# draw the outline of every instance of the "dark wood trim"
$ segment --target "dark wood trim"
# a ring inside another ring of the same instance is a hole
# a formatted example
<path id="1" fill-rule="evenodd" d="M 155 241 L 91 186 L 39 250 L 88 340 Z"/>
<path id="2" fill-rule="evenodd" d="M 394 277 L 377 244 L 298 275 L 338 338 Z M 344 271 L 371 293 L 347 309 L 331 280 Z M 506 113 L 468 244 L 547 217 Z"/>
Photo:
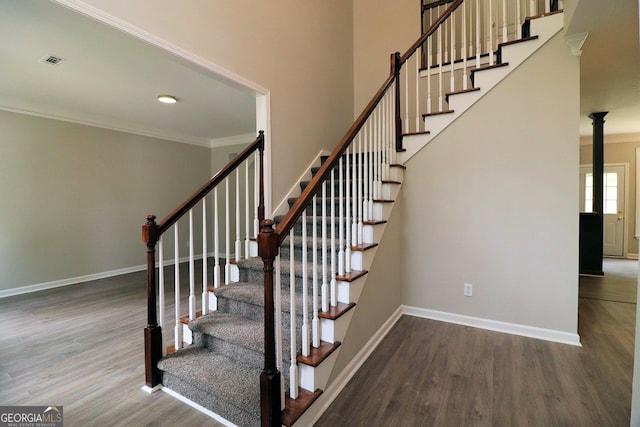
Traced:
<path id="1" fill-rule="evenodd" d="M 264 367 L 260 377 L 261 413 L 262 427 L 279 425 L 281 417 L 281 390 L 280 373 L 276 365 L 275 312 L 274 285 L 274 262 L 279 252 L 279 239 L 273 228 L 274 222 L 270 219 L 263 219 L 260 224 L 260 232 L 258 236 L 258 253 L 263 261 L 264 283 Z"/>
<path id="2" fill-rule="evenodd" d="M 155 260 L 155 248 L 160 236 L 159 228 L 155 221 L 156 217 L 152 214 L 145 217 L 146 222 L 142 227 L 142 240 L 146 247 L 147 271 L 146 281 L 147 299 L 147 324 L 144 330 L 145 370 L 145 383 L 148 387 L 153 388 L 162 383 L 162 375 L 157 365 L 162 356 L 162 331 L 160 326 L 157 321 L 156 269 Z"/>
<path id="3" fill-rule="evenodd" d="M 393 203 L 394 201 L 395 200 L 383 199 L 372 199 L 372 202 L 375 203 Z"/>
<path id="4" fill-rule="evenodd" d="M 422 135 L 426 135 L 430 134 L 430 131 L 421 131 L 419 132 L 414 132 L 404 133 L 403 136 L 409 136 Z"/>
<path id="5" fill-rule="evenodd" d="M 341 344 L 341 342 L 337 341 L 333 343 L 329 343 L 325 341 L 320 341 L 320 345 L 318 348 L 312 347 L 310 351 L 309 356 L 303 356 L 299 354 L 296 359 L 298 362 L 309 366 L 316 367 L 321 363 L 335 351 Z"/>
<path id="6" fill-rule="evenodd" d="M 449 101 L 449 97 L 452 95 L 462 94 L 466 93 L 475 92 L 480 90 L 480 88 L 474 88 L 476 87 L 472 88 L 457 91 L 451 92 L 445 94 L 445 99 L 448 104 Z"/>
<path id="7" fill-rule="evenodd" d="M 339 281 L 348 282 L 352 282 L 368 274 L 368 270 L 357 271 L 359 270 L 352 270 L 351 272 L 336 276 L 336 280 Z"/>
<path id="8" fill-rule="evenodd" d="M 440 0 L 427 4 L 423 4 L 422 7 L 423 12 L 428 10 L 434 8 L 450 3 L 455 0 Z"/>
<path id="9" fill-rule="evenodd" d="M 391 164 L 390 167 L 400 168 L 401 169 L 406 170 L 407 167 L 405 165 L 399 164 Z"/>
<path id="10" fill-rule="evenodd" d="M 264 132 L 260 131 L 258 136 L 255 141 L 248 146 L 204 185 L 159 223 L 159 233 L 161 235 L 207 195 L 212 190 L 245 161 L 254 151 L 259 150 L 261 154 L 264 147 Z M 263 182 L 262 157 L 262 153 L 260 156 L 260 178 L 261 188 Z M 262 198 L 261 204 L 265 203 Z M 263 199 L 262 191 L 260 191 L 262 197 Z"/>
<path id="11" fill-rule="evenodd" d="M 531 35 L 518 39 L 500 43 L 498 44 L 498 48 L 496 52 L 496 59 L 497 63 L 502 63 L 502 48 L 506 46 L 513 45 L 529 41 L 531 41 L 535 40 L 539 38 L 538 35 L 530 36 Z"/>
<path id="12" fill-rule="evenodd" d="M 371 220 L 369 221 L 363 221 L 363 225 L 375 225 L 384 224 L 388 222 L 387 220 Z"/>
<path id="13" fill-rule="evenodd" d="M 363 243 L 361 244 L 357 245 L 353 245 L 349 248 L 353 251 L 358 252 L 363 252 L 371 249 L 378 246 L 378 243 Z"/>
<path id="14" fill-rule="evenodd" d="M 186 325 L 188 325 L 190 321 L 189 315 L 187 314 L 188 315 L 181 316 L 179 320 L 180 323 Z M 202 316 L 202 311 L 200 310 L 201 311 L 197 311 L 195 317 L 196 319 Z"/>
<path id="15" fill-rule="evenodd" d="M 393 180 L 382 180 L 382 183 L 385 184 L 400 185 L 401 183 L 401 182 Z"/>
<path id="16" fill-rule="evenodd" d="M 282 414 L 282 425 L 289 427 L 293 425 L 299 418 L 315 401 L 322 393 L 322 390 L 317 389 L 313 392 L 300 388 L 298 390 L 298 396 L 295 400 L 288 397 L 285 400 L 285 409 Z"/>
<path id="17" fill-rule="evenodd" d="M 423 118 L 434 116 L 442 115 L 447 114 L 451 114 L 455 112 L 454 110 L 444 110 L 444 111 L 421 114 Z"/>
<path id="18" fill-rule="evenodd" d="M 335 320 L 337 319 L 356 306 L 356 303 L 352 302 L 348 304 L 343 303 L 339 303 L 334 307 L 329 306 L 329 311 L 325 312 L 320 310 L 317 317 L 326 319 Z"/>

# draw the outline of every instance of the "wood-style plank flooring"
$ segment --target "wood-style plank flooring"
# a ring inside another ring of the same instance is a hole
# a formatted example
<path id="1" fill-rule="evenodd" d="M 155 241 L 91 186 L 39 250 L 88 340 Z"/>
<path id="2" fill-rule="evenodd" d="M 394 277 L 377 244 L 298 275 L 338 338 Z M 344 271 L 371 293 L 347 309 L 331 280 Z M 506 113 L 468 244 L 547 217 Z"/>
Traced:
<path id="1" fill-rule="evenodd" d="M 628 426 L 629 422 L 635 317 L 635 304 L 581 298 L 579 307 L 582 348 L 552 343 L 404 316 L 397 324 L 316 425 L 321 426 L 451 426 L 474 425 L 501 426 Z M 150 395 L 140 390 L 144 378 L 142 332 L 146 319 L 145 273 L 133 274 L 0 300 L 0 405 L 64 405 L 65 426 L 217 426 L 212 419 L 161 392 Z"/>
<path id="2" fill-rule="evenodd" d="M 560 426 L 600 427 L 629 426 L 636 308 L 635 304 L 596 299 L 592 297 L 579 299 L 579 330 L 582 348 L 406 316 L 402 317 L 321 418 L 316 426 Z M 635 269 L 635 274 L 625 281 L 616 275 L 614 266 L 599 283 L 599 295 L 611 300 L 613 295 L 627 299 L 636 294 L 637 261 L 623 261 L 622 269 Z M 607 278 L 612 276 L 614 280 L 608 290 Z"/>

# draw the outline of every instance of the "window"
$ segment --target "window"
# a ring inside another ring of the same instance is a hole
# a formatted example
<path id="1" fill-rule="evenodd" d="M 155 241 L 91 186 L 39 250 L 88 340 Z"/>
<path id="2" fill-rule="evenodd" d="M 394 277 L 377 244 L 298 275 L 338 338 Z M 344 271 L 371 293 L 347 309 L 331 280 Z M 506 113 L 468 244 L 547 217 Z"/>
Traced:
<path id="1" fill-rule="evenodd" d="M 605 214 L 617 214 L 618 208 L 618 203 L 617 196 L 618 192 L 617 188 L 618 184 L 617 180 L 618 174 L 614 172 L 604 173 L 603 178 L 604 213 Z M 587 173 L 585 177 L 585 208 L 584 212 L 593 212 L 593 173 Z"/>

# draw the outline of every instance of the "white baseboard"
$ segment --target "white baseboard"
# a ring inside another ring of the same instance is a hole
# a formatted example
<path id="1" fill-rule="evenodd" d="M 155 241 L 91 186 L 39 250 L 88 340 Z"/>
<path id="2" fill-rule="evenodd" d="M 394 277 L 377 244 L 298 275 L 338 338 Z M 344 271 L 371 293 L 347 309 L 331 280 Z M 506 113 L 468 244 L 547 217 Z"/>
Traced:
<path id="1" fill-rule="evenodd" d="M 72 285 L 85 282 L 107 278 L 145 270 L 147 265 L 140 265 L 131 267 L 103 272 L 53 281 L 36 284 L 14 288 L 4 290 L 0 290 L 0 298 L 3 298 L 18 295 Z"/>
<path id="2" fill-rule="evenodd" d="M 581 347 L 580 338 L 578 334 L 517 324 L 498 321 L 433 310 L 409 306 L 402 306 L 403 314 L 456 324 L 494 331 L 544 340 L 577 346 Z"/>
<path id="3" fill-rule="evenodd" d="M 322 415 L 348 383 L 380 343 L 403 314 L 403 307 L 399 306 L 391 315 L 349 363 L 339 375 L 318 398 L 314 404 L 298 419 L 294 425 L 301 426 L 313 425 Z"/>
<path id="4" fill-rule="evenodd" d="M 626 257 L 628 259 L 638 260 L 639 256 L 639 254 L 633 253 L 628 253 Z"/>
<path id="5" fill-rule="evenodd" d="M 212 418 L 218 422 L 226 426 L 231 427 L 237 427 L 236 425 L 226 419 L 193 401 L 174 391 L 166 387 L 162 387 L 162 391 L 165 392 L 173 397 L 190 406 L 202 413 Z"/>
<path id="6" fill-rule="evenodd" d="M 25 286 L 3 290 L 0 290 L 0 299 L 9 297 L 19 295 L 72 285 L 132 273 L 146 270 L 146 264 L 86 275 L 69 278 Z M 163 265 L 168 266 L 174 264 L 173 258 L 168 260 L 163 260 Z M 180 263 L 184 263 L 189 261 L 189 256 L 180 258 Z M 194 260 L 198 260 L 202 259 L 202 254 L 194 256 Z M 219 258 L 225 258 L 225 254 L 219 254 Z M 235 254 L 231 254 L 230 259 L 235 259 Z M 208 257 L 213 257 L 213 253 L 207 253 Z"/>

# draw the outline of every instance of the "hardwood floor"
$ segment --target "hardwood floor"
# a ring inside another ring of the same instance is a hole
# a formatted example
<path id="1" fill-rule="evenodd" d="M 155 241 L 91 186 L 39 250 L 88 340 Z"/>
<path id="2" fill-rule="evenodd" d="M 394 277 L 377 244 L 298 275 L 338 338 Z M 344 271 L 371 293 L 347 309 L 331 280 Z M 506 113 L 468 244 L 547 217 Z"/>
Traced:
<path id="1" fill-rule="evenodd" d="M 629 426 L 635 320 L 635 304 L 579 298 L 579 331 L 584 346 L 580 348 L 405 316 L 396 325 L 319 421 L 317 426 L 552 426 Z M 0 300 L 0 405 L 64 405 L 65 426 L 146 426 L 219 425 L 210 418 L 161 392 L 150 395 L 140 390 L 144 378 L 142 336 L 145 319 L 145 273 L 133 274 Z"/>
<path id="2" fill-rule="evenodd" d="M 579 298 L 579 331 L 583 347 L 576 347 L 407 316 L 402 317 L 317 423 L 316 427 L 331 426 L 561 426 L 599 427 L 629 426 L 633 364 L 636 305 L 592 298 Z M 598 284 L 600 296 L 620 295 L 620 281 L 615 278 L 609 287 L 606 278 Z M 635 277 L 622 294 L 627 298 L 636 292 Z"/>
<path id="3" fill-rule="evenodd" d="M 580 276 L 580 281 L 579 296 L 585 298 L 590 298 L 621 302 L 636 303 L 636 298 L 638 274 L 638 261 L 624 259 L 604 258 L 603 265 L 604 276 Z"/>
<path id="4" fill-rule="evenodd" d="M 180 426 L 184 425 L 211 426 L 220 425 L 209 417 L 160 391 L 150 395 L 140 389 L 144 382 L 143 349 L 143 330 L 146 320 L 145 272 L 25 295 L 0 300 L 0 405 L 63 405 L 65 426 Z"/>

